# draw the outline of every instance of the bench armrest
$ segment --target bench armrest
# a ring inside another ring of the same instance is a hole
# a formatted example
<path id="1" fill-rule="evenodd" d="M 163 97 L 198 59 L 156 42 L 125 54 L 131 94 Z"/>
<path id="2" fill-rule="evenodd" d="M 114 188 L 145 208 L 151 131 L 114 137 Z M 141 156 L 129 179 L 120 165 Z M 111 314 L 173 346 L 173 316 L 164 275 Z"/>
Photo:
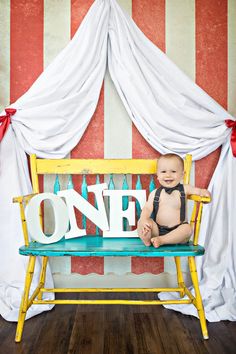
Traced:
<path id="1" fill-rule="evenodd" d="M 200 195 L 191 194 L 193 195 L 188 195 L 187 198 L 188 200 L 192 200 L 196 202 L 201 202 L 206 204 L 211 202 L 211 197 L 199 196 Z"/>
<path id="2" fill-rule="evenodd" d="M 32 197 L 33 197 L 38 194 L 37 193 L 31 194 L 23 196 L 14 197 L 13 199 L 13 203 L 19 203 L 21 220 L 23 233 L 25 245 L 28 246 L 29 244 L 29 239 L 27 227 L 26 222 L 24 206 L 28 204 Z"/>
<path id="3" fill-rule="evenodd" d="M 13 199 L 13 203 L 20 203 L 24 202 L 28 203 L 30 199 L 36 195 L 38 194 L 36 193 L 32 194 L 31 194 L 23 196 L 14 197 Z"/>
<path id="4" fill-rule="evenodd" d="M 194 232 L 193 239 L 193 244 L 196 245 L 198 244 L 198 240 L 200 228 L 202 214 L 203 204 L 206 204 L 211 202 L 211 197 L 201 196 L 192 194 L 187 196 L 187 199 L 190 200 L 194 201 L 194 205 L 191 218 L 190 224 L 193 228 Z"/>

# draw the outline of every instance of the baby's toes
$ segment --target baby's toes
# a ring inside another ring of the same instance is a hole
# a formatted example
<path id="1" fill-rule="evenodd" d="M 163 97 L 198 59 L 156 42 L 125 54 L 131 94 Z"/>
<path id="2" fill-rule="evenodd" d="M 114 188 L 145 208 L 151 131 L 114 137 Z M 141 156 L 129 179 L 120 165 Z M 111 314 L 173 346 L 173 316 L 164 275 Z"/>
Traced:
<path id="1" fill-rule="evenodd" d="M 151 238 L 151 242 L 155 248 L 158 248 L 160 245 L 157 238 L 153 238 L 152 240 Z"/>

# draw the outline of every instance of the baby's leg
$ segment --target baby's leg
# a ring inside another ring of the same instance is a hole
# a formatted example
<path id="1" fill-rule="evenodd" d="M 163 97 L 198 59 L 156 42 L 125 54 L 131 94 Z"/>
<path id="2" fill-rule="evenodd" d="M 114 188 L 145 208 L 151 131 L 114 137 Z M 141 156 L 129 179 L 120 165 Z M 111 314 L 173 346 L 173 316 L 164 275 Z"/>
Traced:
<path id="1" fill-rule="evenodd" d="M 188 224 L 182 224 L 175 229 L 166 234 L 166 235 L 154 237 L 151 240 L 152 245 L 157 248 L 162 245 L 167 244 L 173 244 L 184 243 L 188 241 L 192 233 L 192 229 L 190 225 Z"/>
<path id="2" fill-rule="evenodd" d="M 138 235 L 146 246 L 150 246 L 151 244 L 151 238 L 153 237 L 157 237 L 159 234 L 159 232 L 157 224 L 151 219 L 149 219 L 147 223 L 144 224 L 139 221 L 138 220 L 138 225 L 137 229 Z"/>

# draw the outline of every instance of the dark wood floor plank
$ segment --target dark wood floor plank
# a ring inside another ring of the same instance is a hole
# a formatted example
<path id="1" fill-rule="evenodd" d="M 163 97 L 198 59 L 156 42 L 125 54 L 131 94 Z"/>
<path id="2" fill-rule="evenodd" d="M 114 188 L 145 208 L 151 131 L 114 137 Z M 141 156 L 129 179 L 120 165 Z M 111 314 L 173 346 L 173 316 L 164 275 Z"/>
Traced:
<path id="1" fill-rule="evenodd" d="M 136 313 L 135 315 L 134 313 L 135 323 L 135 329 L 137 334 L 138 346 L 138 353 L 141 354 L 154 354 L 158 353 L 163 354 L 165 353 L 163 345 L 158 333 L 152 314 L 148 313 Z"/>
<path id="2" fill-rule="evenodd" d="M 124 331 L 123 333 L 125 333 L 124 339 L 125 341 L 125 353 L 131 354 L 135 354 L 138 353 L 138 344 L 137 333 L 135 329 L 135 321 L 133 313 L 131 313 L 128 311 L 127 310 L 132 306 L 130 306 L 126 309 L 125 310 L 124 314 L 125 318 Z"/>
<path id="3" fill-rule="evenodd" d="M 236 331 L 236 325 L 235 327 L 235 331 L 233 336 L 228 332 L 227 328 L 224 323 L 225 322 L 216 322 L 214 323 L 208 323 L 208 327 L 211 341 L 208 340 L 205 344 L 205 345 L 209 352 L 214 349 L 213 348 L 213 342 L 215 342 L 215 346 L 217 349 L 216 353 L 223 354 L 235 354 L 236 352 L 236 343 L 235 339 Z"/>
<path id="4" fill-rule="evenodd" d="M 42 324 L 47 316 L 46 312 L 25 321 L 23 335 L 23 340 L 19 343 L 15 343 L 15 336 L 16 328 L 17 324 L 12 322 L 3 321 L 5 330 L 2 332 L 0 328 L 1 349 L 2 348 L 7 348 L 3 353 L 19 354 L 30 353 L 35 352 L 35 344 L 42 329 Z M 4 333 L 8 332 L 8 336 L 4 336 Z M 2 333 L 5 339 L 1 338 Z"/>
<path id="5" fill-rule="evenodd" d="M 181 354 L 185 354 L 194 353 L 194 347 L 192 342 L 191 337 L 190 331 L 183 326 L 181 322 L 179 317 L 180 317 L 178 313 L 174 311 L 166 309 L 164 309 L 164 312 L 163 319 L 166 325 L 167 329 L 172 335 L 174 337 L 175 343 L 177 349 Z"/>
<path id="6" fill-rule="evenodd" d="M 158 333 L 162 342 L 165 353 L 172 354 L 178 354 L 180 353 L 176 344 L 174 337 L 165 322 L 163 314 L 166 310 L 160 306 L 156 306 L 154 311 L 153 312 L 153 316 L 155 320 L 156 326 L 158 330 Z"/>
<path id="7" fill-rule="evenodd" d="M 203 340 L 198 332 L 198 321 L 193 317 L 189 316 L 179 315 L 180 319 L 184 326 L 188 326 L 191 330 L 191 335 L 196 352 L 198 352 L 201 354 L 211 353 L 218 354 L 232 354 L 236 353 L 236 341 L 235 337 L 236 329 L 236 323 L 232 322 L 234 329 L 234 335 L 230 334 L 227 330 L 226 321 L 217 322 L 211 323 L 207 321 L 207 324 L 209 336 L 209 340 Z"/>
<path id="8" fill-rule="evenodd" d="M 104 336 L 104 349 L 103 354 L 124 354 L 126 345 L 125 340 L 124 330 L 125 322 L 125 314 L 123 306 L 116 306 L 108 305 L 105 313 Z"/>
<path id="9" fill-rule="evenodd" d="M 63 306 L 56 306 L 51 312 L 46 313 L 45 319 L 41 324 L 42 329 L 35 344 L 36 352 L 35 350 L 34 354 L 65 354 L 68 350 L 71 333 L 73 327 L 76 310 L 76 305 L 65 305 Z M 76 294 L 72 294 L 67 297 L 70 298 L 75 298 Z M 66 297 L 62 295 L 61 297 Z"/>
<path id="10" fill-rule="evenodd" d="M 189 331 L 194 348 L 194 353 L 203 354 L 209 354 L 209 352 L 204 344 L 208 341 L 203 339 L 200 326 L 199 320 L 193 316 L 189 316 L 180 314 L 178 314 L 178 316 L 182 324 L 185 328 L 185 329 Z"/>
<path id="11" fill-rule="evenodd" d="M 82 353 L 87 354 L 93 353 L 94 354 L 99 354 L 103 353 L 104 331 L 104 313 L 100 312 L 94 312 L 90 311 L 85 313 L 87 306 L 78 306 L 77 309 L 75 318 L 73 328 L 71 332 L 70 341 L 68 350 L 68 354 Z"/>

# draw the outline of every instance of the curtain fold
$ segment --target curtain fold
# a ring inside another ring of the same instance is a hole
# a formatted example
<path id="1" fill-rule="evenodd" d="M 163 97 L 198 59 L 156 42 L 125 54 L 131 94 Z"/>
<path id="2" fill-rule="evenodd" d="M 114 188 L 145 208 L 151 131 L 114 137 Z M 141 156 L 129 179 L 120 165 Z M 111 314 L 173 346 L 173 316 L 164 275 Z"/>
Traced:
<path id="1" fill-rule="evenodd" d="M 23 283 L 19 270 L 25 267 L 23 257 L 18 256 L 18 248 L 22 241 L 18 210 L 11 204 L 11 198 L 18 195 L 27 194 L 31 191 L 25 153 L 34 153 L 43 158 L 61 158 L 68 154 L 81 138 L 96 108 L 108 60 L 108 66 L 112 80 L 131 119 L 145 139 L 160 153 L 175 152 L 183 156 L 187 153 L 192 153 L 194 161 L 202 158 L 223 144 L 220 159 L 209 187 L 214 200 L 204 210 L 200 241 L 206 248 L 206 254 L 198 264 L 201 279 L 200 283 L 208 321 L 216 321 L 222 319 L 236 320 L 236 267 L 234 260 L 236 253 L 236 228 L 234 215 L 236 195 L 233 177 L 236 171 L 236 161 L 233 157 L 229 142 L 231 131 L 225 124 L 225 119 L 235 119 L 191 80 L 162 52 L 146 38 L 128 15 L 124 13 L 115 0 L 96 0 L 70 43 L 47 68 L 28 91 L 12 105 L 18 111 L 12 118 L 12 123 L 1 144 L 1 166 L 0 182 L 3 187 L 10 185 L 10 190 L 1 187 L 2 201 L 0 207 L 1 237 L 4 241 L 1 251 L 2 260 L 6 266 L 1 273 L 0 296 L 0 314 L 8 320 L 17 320 L 16 312 Z M 184 313 L 196 315 L 195 310 L 190 307 L 168 306 Z M 11 225 L 6 224 L 6 215 L 10 215 Z M 162 298 L 170 295 L 160 294 Z M 15 262 L 11 262 L 14 254 Z"/>

